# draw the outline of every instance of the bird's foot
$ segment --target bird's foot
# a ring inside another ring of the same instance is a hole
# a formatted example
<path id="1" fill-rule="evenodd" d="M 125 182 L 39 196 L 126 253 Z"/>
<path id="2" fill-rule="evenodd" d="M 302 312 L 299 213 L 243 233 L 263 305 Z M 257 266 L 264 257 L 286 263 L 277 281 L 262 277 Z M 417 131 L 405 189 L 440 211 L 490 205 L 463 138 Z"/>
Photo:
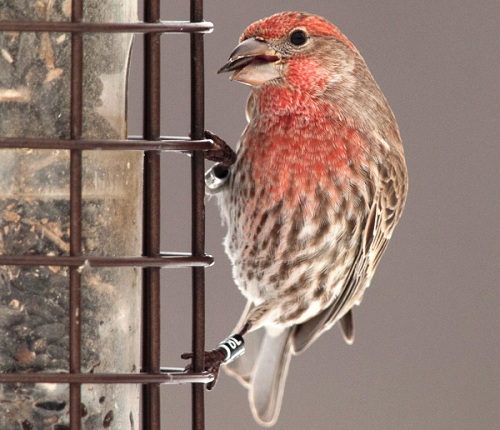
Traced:
<path id="1" fill-rule="evenodd" d="M 233 164 L 236 160 L 236 154 L 230 146 L 222 139 L 218 136 L 209 131 L 205 131 L 205 138 L 212 140 L 214 143 L 214 148 L 209 150 L 205 151 L 204 155 L 207 160 L 219 163 L 223 165 L 228 167 Z"/>
<path id="2" fill-rule="evenodd" d="M 226 352 L 223 350 L 218 348 L 210 351 L 205 351 L 204 364 L 204 370 L 214 376 L 213 380 L 207 384 L 207 390 L 211 391 L 217 382 L 220 368 L 220 365 L 225 362 L 226 356 Z M 181 359 L 192 359 L 194 354 L 190 353 L 185 353 L 181 355 Z M 184 369 L 188 372 L 192 372 L 193 368 L 192 363 Z"/>
<path id="3" fill-rule="evenodd" d="M 204 370 L 214 375 L 214 380 L 207 384 L 207 390 L 212 390 L 217 382 L 221 364 L 228 363 L 244 353 L 244 342 L 243 337 L 239 334 L 234 334 L 219 344 L 219 346 L 215 349 L 205 352 L 204 359 Z M 185 353 L 181 355 L 181 359 L 193 359 L 193 353 Z M 193 369 L 192 363 L 184 369 L 190 373 Z"/>

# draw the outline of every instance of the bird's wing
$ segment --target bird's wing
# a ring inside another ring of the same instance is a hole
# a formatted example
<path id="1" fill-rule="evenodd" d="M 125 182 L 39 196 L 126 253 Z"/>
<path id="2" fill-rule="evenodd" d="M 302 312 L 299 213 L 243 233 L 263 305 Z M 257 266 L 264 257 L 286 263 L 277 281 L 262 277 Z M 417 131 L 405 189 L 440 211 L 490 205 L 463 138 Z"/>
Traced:
<path id="1" fill-rule="evenodd" d="M 255 91 L 251 91 L 247 99 L 245 113 L 247 121 L 249 123 L 254 116 L 254 111 L 256 103 L 256 98 Z"/>
<path id="2" fill-rule="evenodd" d="M 301 353 L 325 331 L 329 329 L 336 321 L 350 310 L 348 305 L 352 300 L 365 276 L 359 271 L 363 266 L 366 259 L 362 258 L 361 246 L 359 246 L 355 260 L 350 270 L 346 281 L 341 293 L 331 305 L 319 314 L 304 323 L 296 326 L 293 335 L 293 349 L 295 354 Z"/>
<path id="3" fill-rule="evenodd" d="M 352 309 L 350 309 L 340 320 L 343 337 L 346 343 L 351 344 L 354 342 L 354 337 L 355 333 L 353 317 L 352 313 Z"/>
<path id="4" fill-rule="evenodd" d="M 379 187 L 375 195 L 369 214 L 365 220 L 363 239 L 360 244 L 341 293 L 331 305 L 317 316 L 296 327 L 293 336 L 293 347 L 296 354 L 303 351 L 325 331 L 332 327 L 335 322 L 342 318 L 342 326 L 346 341 L 352 343 L 354 334 L 352 315 L 348 315 L 353 305 L 360 300 L 365 289 L 369 284 L 395 226 L 401 215 L 406 197 L 406 168 L 402 159 L 396 155 L 392 158 L 389 154 L 387 166 L 380 166 L 379 177 Z"/>

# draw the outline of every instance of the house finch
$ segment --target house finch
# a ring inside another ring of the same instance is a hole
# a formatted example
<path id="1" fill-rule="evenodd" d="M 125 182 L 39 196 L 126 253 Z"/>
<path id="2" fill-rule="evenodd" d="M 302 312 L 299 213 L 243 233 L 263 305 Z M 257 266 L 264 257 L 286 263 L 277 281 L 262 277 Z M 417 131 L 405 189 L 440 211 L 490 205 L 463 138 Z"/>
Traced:
<path id="1" fill-rule="evenodd" d="M 224 242 L 226 251 L 232 263 L 234 280 L 249 302 L 235 331 L 245 339 L 246 353 L 228 365 L 227 370 L 249 389 L 249 401 L 254 416 L 261 425 L 272 426 L 278 417 L 291 356 L 302 352 L 323 333 L 339 321 L 346 341 L 351 344 L 354 334 L 352 307 L 360 303 L 402 212 L 407 192 L 407 175 L 402 145 L 396 121 L 386 100 L 356 48 L 336 27 L 321 17 L 305 13 L 283 12 L 255 22 L 246 29 L 227 63 L 219 72 L 233 71 L 232 79 L 252 86 L 246 109 L 248 124 L 239 142 L 235 164 L 219 163 L 208 174 L 208 186 L 217 197 L 228 232 Z"/>

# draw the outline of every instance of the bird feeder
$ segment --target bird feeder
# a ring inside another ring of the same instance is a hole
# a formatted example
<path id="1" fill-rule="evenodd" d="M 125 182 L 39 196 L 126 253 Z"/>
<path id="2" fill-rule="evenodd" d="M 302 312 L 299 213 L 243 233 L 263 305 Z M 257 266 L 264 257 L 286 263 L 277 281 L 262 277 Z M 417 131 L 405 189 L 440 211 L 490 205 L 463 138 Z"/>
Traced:
<path id="1" fill-rule="evenodd" d="M 2 255 L 25 258 L 21 265 L 0 265 L 0 373 L 69 373 L 75 365 L 82 374 L 114 372 L 134 373 L 140 371 L 141 269 L 136 267 L 98 267 L 89 263 L 88 259 L 105 256 L 141 255 L 143 153 L 136 151 L 83 151 L 71 153 L 72 143 L 65 143 L 63 139 L 114 140 L 127 138 L 126 109 L 127 70 L 133 34 L 98 32 L 75 35 L 68 31 L 52 31 L 51 25 L 68 24 L 77 17 L 89 23 L 110 22 L 129 22 L 137 20 L 137 1 L 90 0 L 81 3 L 61 0 L 28 1 L 7 0 L 0 11 L 0 20 L 46 23 L 47 31 L 1 31 L 0 36 L 0 132 L 3 138 L 10 138 L 10 146 L 0 148 L 0 251 Z M 0 429 L 69 429 L 70 391 L 69 384 L 58 383 L 0 384 Z M 130 429 L 139 421 L 139 385 L 122 385 L 86 384 L 81 387 L 80 415 L 83 429 L 113 428 Z M 71 362 L 70 335 L 72 330 L 81 333 L 74 348 L 80 349 L 79 363 Z M 69 309 L 77 313 L 74 319 L 79 327 L 71 327 Z M 64 257 L 80 257 L 63 266 Z M 78 45 L 82 47 L 80 59 L 74 54 Z M 76 295 L 71 296 L 70 282 Z M 74 67 L 79 59 L 82 67 Z M 25 139 L 40 139 L 36 143 Z M 53 258 L 53 266 L 46 258 Z"/>
<path id="2" fill-rule="evenodd" d="M 144 0 L 144 22 L 137 21 L 136 2 L 109 0 L 5 0 L 0 11 L 0 429 L 96 430 L 101 429 L 160 430 L 160 384 L 193 383 L 192 429 L 204 429 L 203 385 L 213 380 L 213 375 L 204 371 L 204 269 L 214 261 L 204 250 L 204 150 L 213 150 L 213 142 L 204 135 L 204 96 L 203 34 L 212 30 L 212 24 L 203 20 L 203 0 L 192 0 L 190 21 L 160 21 L 160 0 Z M 160 269 L 191 267 L 193 297 L 191 370 L 160 367 Z M 160 63 L 162 33 L 189 33 L 191 38 L 191 137 L 160 137 Z M 162 151 L 191 153 L 192 246 L 190 252 L 160 252 L 160 155 Z M 132 34 L 144 33 L 144 124 L 142 137 L 127 137 L 127 82 Z"/>

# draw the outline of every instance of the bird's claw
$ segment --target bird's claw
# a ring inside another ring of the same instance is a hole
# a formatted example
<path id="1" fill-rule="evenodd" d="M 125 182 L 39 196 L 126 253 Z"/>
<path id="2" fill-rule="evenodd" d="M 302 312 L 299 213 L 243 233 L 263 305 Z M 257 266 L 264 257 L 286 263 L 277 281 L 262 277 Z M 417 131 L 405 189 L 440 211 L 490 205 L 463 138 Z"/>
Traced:
<path id="1" fill-rule="evenodd" d="M 214 388 L 218 379 L 220 367 L 222 363 L 226 362 L 227 354 L 222 348 L 218 348 L 210 351 L 205 351 L 204 364 L 204 370 L 209 373 L 211 373 L 214 377 L 213 381 L 207 384 L 206 388 L 210 391 Z M 192 359 L 194 354 L 190 353 L 186 353 L 181 355 L 181 359 Z M 194 367 L 190 363 L 184 370 L 188 372 L 192 372 Z"/>
<path id="2" fill-rule="evenodd" d="M 214 144 L 214 149 L 207 150 L 204 154 L 205 158 L 216 163 L 205 174 L 205 183 L 207 190 L 210 194 L 214 194 L 222 190 L 224 185 L 228 182 L 231 172 L 230 167 L 236 160 L 236 154 L 226 142 L 216 135 L 209 131 L 205 131 L 205 137 L 212 140 Z"/>
<path id="3" fill-rule="evenodd" d="M 221 163 L 226 166 L 232 165 L 236 160 L 236 154 L 228 144 L 218 136 L 209 131 L 205 131 L 205 138 L 214 141 L 214 149 L 212 149 L 205 151 L 204 155 L 207 160 L 219 163 Z"/>

